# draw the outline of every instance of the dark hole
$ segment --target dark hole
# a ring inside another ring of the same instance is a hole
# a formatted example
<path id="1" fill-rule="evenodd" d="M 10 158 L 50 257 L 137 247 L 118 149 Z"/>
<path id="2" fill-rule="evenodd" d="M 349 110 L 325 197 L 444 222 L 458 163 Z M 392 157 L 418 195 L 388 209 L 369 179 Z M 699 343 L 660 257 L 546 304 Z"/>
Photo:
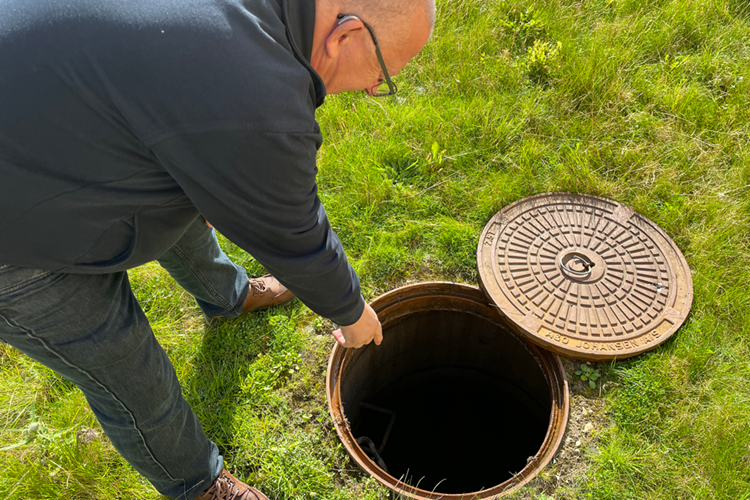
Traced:
<path id="1" fill-rule="evenodd" d="M 526 345 L 502 327 L 470 314 L 451 311 L 431 311 L 413 314 L 395 324 L 384 326 L 384 344 L 361 349 L 346 366 L 341 387 L 345 411 L 355 437 L 368 436 L 379 449 L 387 434 L 387 439 L 380 455 L 390 475 L 425 490 L 443 493 L 471 493 L 501 484 L 527 465 L 527 459 L 537 453 L 545 438 L 551 411 L 550 390 L 540 366 Z"/>

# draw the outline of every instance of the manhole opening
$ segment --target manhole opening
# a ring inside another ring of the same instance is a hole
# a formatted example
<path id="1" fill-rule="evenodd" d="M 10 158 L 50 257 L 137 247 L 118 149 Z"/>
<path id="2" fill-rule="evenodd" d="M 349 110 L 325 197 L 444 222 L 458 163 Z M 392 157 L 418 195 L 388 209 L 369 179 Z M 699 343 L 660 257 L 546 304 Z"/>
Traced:
<path id="1" fill-rule="evenodd" d="M 381 347 L 371 345 L 353 352 L 345 367 L 341 383 L 341 401 L 353 434 L 364 451 L 393 477 L 424 490 L 450 494 L 477 492 L 501 484 L 526 467 L 529 459 L 538 453 L 547 433 L 552 409 L 551 390 L 539 363 L 526 344 L 505 328 L 469 313 L 446 310 L 415 312 L 384 326 L 385 339 Z"/>

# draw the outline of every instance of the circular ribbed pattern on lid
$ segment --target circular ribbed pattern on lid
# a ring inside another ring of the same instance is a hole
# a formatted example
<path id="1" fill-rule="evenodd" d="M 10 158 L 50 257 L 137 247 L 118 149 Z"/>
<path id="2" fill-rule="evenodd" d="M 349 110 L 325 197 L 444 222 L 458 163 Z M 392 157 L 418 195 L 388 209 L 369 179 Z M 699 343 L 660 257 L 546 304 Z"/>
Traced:
<path id="1" fill-rule="evenodd" d="M 535 341 L 556 352 L 582 359 L 598 360 L 629 357 L 650 349 L 666 340 L 684 322 L 692 301 L 692 282 L 686 261 L 672 240 L 652 222 L 629 208 L 612 201 L 592 196 L 557 193 L 526 198 L 504 208 L 488 223 L 480 239 L 478 254 L 479 273 L 482 285 L 499 309 Z"/>

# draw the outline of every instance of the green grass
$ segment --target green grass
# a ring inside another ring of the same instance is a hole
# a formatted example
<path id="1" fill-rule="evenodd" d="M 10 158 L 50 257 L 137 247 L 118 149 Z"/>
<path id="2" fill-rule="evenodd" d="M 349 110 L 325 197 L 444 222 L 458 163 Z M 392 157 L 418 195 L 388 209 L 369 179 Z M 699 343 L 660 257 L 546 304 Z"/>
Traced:
<path id="1" fill-rule="evenodd" d="M 629 205 L 663 227 L 683 251 L 693 271 L 695 296 L 690 319 L 670 341 L 654 352 L 627 361 L 597 366 L 609 383 L 603 394 L 607 412 L 598 447 L 585 455 L 586 473 L 571 487 L 542 491 L 533 484 L 520 493 L 522 498 L 665 499 L 750 499 L 750 200 L 750 4 L 744 0 L 646 1 L 624 0 L 558 1 L 440 0 L 434 39 L 397 79 L 400 91 L 396 98 L 376 100 L 358 94 L 331 96 L 317 114 L 327 140 L 319 154 L 319 181 L 322 200 L 370 299 L 406 281 L 445 279 L 476 283 L 475 244 L 484 225 L 502 206 L 534 193 L 563 190 L 604 196 Z M 233 471 L 263 488 L 274 500 L 347 499 L 387 499 L 388 493 L 362 474 L 342 450 L 327 412 L 323 387 L 332 326 L 298 304 L 206 327 L 193 301 L 155 264 L 131 271 L 134 288 L 178 372 L 186 396 Z M 0 349 L 0 447 L 13 447 L 0 453 L 0 498 L 160 498 L 120 457 L 105 439 L 78 443 L 79 430 L 99 427 L 76 388 L 7 347 Z M 254 260 L 223 239 L 227 252 L 256 275 L 263 271 Z M 42 430 L 28 432 L 35 421 Z"/>

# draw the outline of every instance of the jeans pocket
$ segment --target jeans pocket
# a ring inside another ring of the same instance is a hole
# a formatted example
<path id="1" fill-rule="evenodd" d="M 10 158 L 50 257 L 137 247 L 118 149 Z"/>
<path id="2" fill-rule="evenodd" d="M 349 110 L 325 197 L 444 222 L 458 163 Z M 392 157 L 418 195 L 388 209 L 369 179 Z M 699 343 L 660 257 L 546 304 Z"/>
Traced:
<path id="1" fill-rule="evenodd" d="M 17 267 L 3 264 L 0 268 L 0 297 L 11 294 L 42 281 L 53 273 L 50 271 Z"/>

